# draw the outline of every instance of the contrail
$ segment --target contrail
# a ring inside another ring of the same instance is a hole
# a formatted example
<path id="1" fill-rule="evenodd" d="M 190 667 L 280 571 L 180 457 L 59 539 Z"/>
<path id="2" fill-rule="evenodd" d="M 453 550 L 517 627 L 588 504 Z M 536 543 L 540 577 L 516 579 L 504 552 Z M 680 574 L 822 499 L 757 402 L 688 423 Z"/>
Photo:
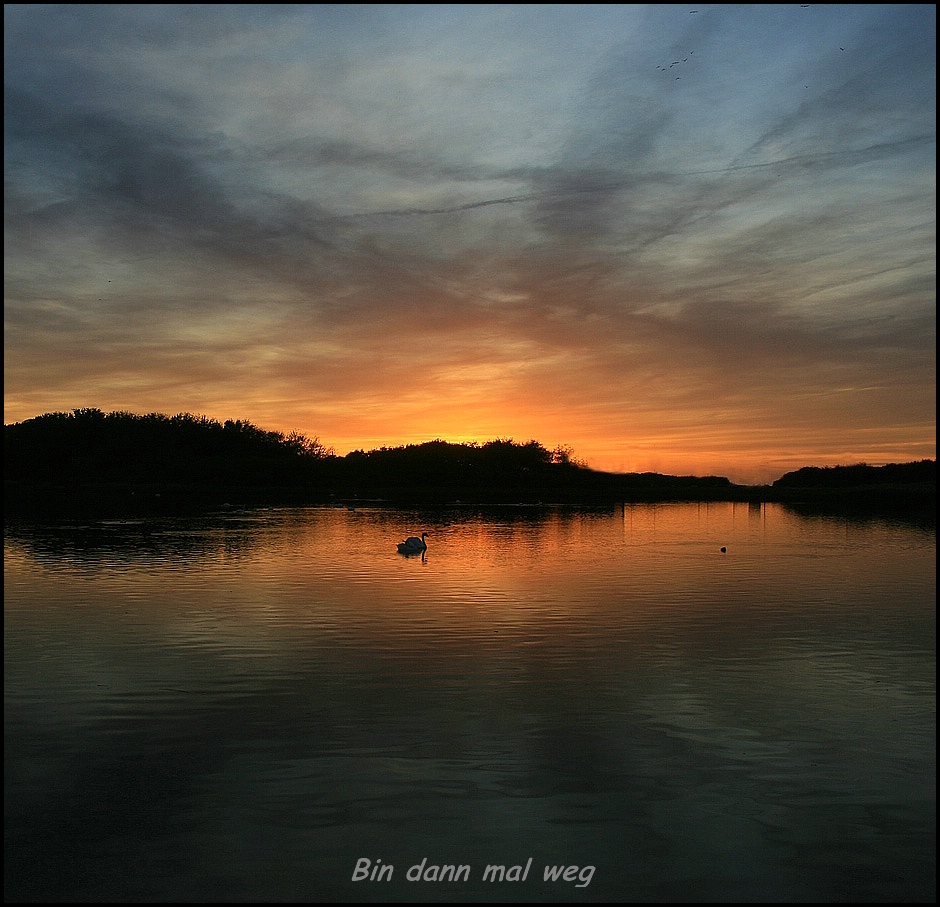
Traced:
<path id="1" fill-rule="evenodd" d="M 858 149 L 801 155 L 760 163 L 734 165 L 726 167 L 705 170 L 681 171 L 681 175 L 694 175 L 769 168 L 794 163 L 814 162 L 827 160 L 839 157 L 857 157 L 876 154 L 912 144 L 920 144 L 935 141 L 935 135 L 921 135 L 891 143 L 882 143 Z"/>
<path id="2" fill-rule="evenodd" d="M 623 183 L 614 181 L 603 185 L 561 188 L 484 200 L 439 208 L 413 208 L 391 209 L 336 216 L 335 220 L 347 220 L 382 217 L 400 217 L 431 216 L 461 212 L 491 206 L 508 205 L 554 198 L 565 195 L 584 195 L 607 191 L 616 191 L 623 187 Z M 733 165 L 710 169 L 677 171 L 675 176 L 689 176 L 766 169 L 792 164 L 821 162 L 837 158 L 873 156 L 908 145 L 925 143 L 935 141 L 935 135 L 925 134 L 891 143 L 882 143 L 859 149 L 800 155 L 764 162 Z M 660 172 L 647 175 L 654 178 L 666 175 Z M 639 178 L 634 174 L 631 181 L 636 182 Z"/>
<path id="3" fill-rule="evenodd" d="M 489 206 L 512 204 L 520 202 L 529 201 L 544 197 L 545 193 L 532 193 L 534 194 L 519 195 L 479 201 L 443 208 L 412 208 L 384 210 L 341 216 L 337 219 L 345 219 L 388 216 L 411 216 L 447 214 Z"/>

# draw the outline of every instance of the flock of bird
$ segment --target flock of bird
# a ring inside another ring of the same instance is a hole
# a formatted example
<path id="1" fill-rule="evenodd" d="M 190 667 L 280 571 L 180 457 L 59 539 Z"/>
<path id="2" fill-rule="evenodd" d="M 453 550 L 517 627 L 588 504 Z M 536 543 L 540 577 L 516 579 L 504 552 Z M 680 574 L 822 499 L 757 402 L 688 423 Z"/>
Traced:
<path id="1" fill-rule="evenodd" d="M 661 64 L 656 67 L 660 71 L 667 72 L 673 67 L 682 63 L 688 62 L 689 57 L 684 57 L 679 60 L 674 61 L 668 65 L 668 67 Z M 693 51 L 689 51 L 690 56 L 695 53 Z M 679 80 L 681 77 L 677 76 L 675 80 Z"/>
<path id="2" fill-rule="evenodd" d="M 695 51 L 689 51 L 689 56 L 683 57 L 666 65 L 662 64 L 657 64 L 656 69 L 664 73 L 668 73 L 673 67 L 689 61 L 689 57 L 693 55 Z M 694 9 L 689 11 L 690 15 L 698 13 L 698 10 Z M 810 5 L 800 5 L 800 9 L 808 9 Z M 675 81 L 681 80 L 681 76 L 676 75 Z M 842 52 L 846 51 L 843 46 L 838 49 Z M 804 88 L 810 88 L 806 84 Z"/>

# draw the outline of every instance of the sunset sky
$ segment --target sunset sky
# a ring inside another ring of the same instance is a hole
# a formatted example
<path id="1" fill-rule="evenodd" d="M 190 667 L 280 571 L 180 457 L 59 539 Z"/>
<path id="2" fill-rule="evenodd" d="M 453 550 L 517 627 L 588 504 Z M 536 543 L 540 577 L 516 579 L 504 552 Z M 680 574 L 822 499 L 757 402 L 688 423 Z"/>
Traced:
<path id="1" fill-rule="evenodd" d="M 248 420 L 262 428 L 314 436 L 337 453 L 432 440 L 536 439 L 550 449 L 562 444 L 594 469 L 723 475 L 744 484 L 768 481 L 803 465 L 898 462 L 936 457 L 936 9 L 934 5 L 5 5 L 5 423 L 80 407 Z"/>

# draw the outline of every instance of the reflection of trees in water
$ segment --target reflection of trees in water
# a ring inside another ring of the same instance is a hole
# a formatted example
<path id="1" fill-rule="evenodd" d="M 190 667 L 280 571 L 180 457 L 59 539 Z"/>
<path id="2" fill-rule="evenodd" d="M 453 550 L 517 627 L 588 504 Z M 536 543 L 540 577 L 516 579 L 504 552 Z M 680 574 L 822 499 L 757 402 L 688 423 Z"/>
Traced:
<path id="1" fill-rule="evenodd" d="M 927 532 L 936 533 L 936 499 L 917 503 L 893 503 L 875 499 L 865 504 L 859 501 L 852 504 L 846 504 L 819 502 L 786 502 L 779 506 L 803 519 L 820 520 L 842 524 L 849 523 L 859 526 L 877 524 L 889 527 L 914 528 Z"/>
<path id="2" fill-rule="evenodd" d="M 324 515 L 339 509 L 345 519 L 347 506 L 337 507 L 306 507 L 225 512 L 200 516 L 42 524 L 14 521 L 5 524 L 5 540 L 41 564 L 49 566 L 75 565 L 85 568 L 158 565 L 185 565 L 213 559 L 230 561 L 245 557 L 260 547 L 289 542 L 298 544 Z M 472 505 L 456 503 L 444 506 L 393 507 L 362 501 L 348 517 L 386 532 L 397 540 L 402 531 L 412 533 L 426 530 L 433 534 L 453 528 L 487 527 L 487 531 L 537 533 L 564 531 L 568 524 L 584 525 L 584 520 L 604 520 L 632 505 Z M 870 507 L 842 506 L 832 502 L 786 503 L 778 505 L 801 519 L 868 525 L 879 524 L 936 533 L 936 506 L 887 508 L 873 503 Z M 760 505 L 753 505 L 752 516 L 758 513 Z"/>
<path id="3" fill-rule="evenodd" d="M 271 531 L 271 523 L 261 524 L 244 517 L 221 517 L 174 521 L 119 520 L 67 525 L 53 525 L 12 524 L 5 527 L 6 541 L 20 547 L 28 555 L 45 565 L 59 565 L 69 563 L 84 567 L 128 565 L 138 567 L 144 564 L 193 563 L 223 554 L 227 557 L 244 556 L 259 544 L 263 537 Z"/>
<path id="4" fill-rule="evenodd" d="M 373 509 L 357 511 L 360 515 L 365 514 L 379 524 L 399 525 L 403 518 L 407 520 L 445 525 L 476 520 L 498 523 L 513 523 L 538 524 L 556 520 L 560 517 L 608 516 L 621 511 L 621 505 L 594 505 L 588 506 L 544 504 L 493 504 L 481 505 L 456 502 L 445 506 L 430 506 L 410 508 L 396 507 L 377 507 Z"/>
<path id="5" fill-rule="evenodd" d="M 491 544 L 517 535 L 535 538 L 550 534 L 567 525 L 578 525 L 592 519 L 605 520 L 621 513 L 622 505 L 593 505 L 589 506 L 567 505 L 479 505 L 452 504 L 444 506 L 405 507 L 357 507 L 354 518 L 357 522 L 367 524 L 399 541 L 401 535 L 419 535 L 425 530 L 430 533 L 428 544 L 432 551 L 443 546 L 442 534 L 452 530 L 457 533 L 477 530 L 491 536 Z M 451 535 L 451 545 L 456 536 Z"/>

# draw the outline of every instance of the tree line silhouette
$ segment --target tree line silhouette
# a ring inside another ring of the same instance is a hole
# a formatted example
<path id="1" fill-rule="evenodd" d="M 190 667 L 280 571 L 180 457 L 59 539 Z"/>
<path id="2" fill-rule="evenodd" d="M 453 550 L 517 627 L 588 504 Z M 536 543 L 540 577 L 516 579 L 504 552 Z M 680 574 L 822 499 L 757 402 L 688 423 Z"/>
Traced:
<path id="1" fill-rule="evenodd" d="M 878 467 L 862 463 L 843 466 L 827 467 L 806 466 L 786 474 L 772 484 L 776 488 L 828 488 L 833 489 L 863 486 L 917 484 L 936 483 L 936 460 L 924 460 L 900 464 L 894 463 Z"/>
<path id="2" fill-rule="evenodd" d="M 160 502 L 202 507 L 226 500 L 235 505 L 345 503 L 380 501 L 391 504 L 490 503 L 526 503 L 595 504 L 627 501 L 797 499 L 808 492 L 817 499 L 850 489 L 879 487 L 884 494 L 910 496 L 935 495 L 935 461 L 885 466 L 808 467 L 786 474 L 768 487 L 739 486 L 720 476 L 672 476 L 655 473 L 610 473 L 594 470 L 577 460 L 568 446 L 549 450 L 535 439 L 520 443 L 508 438 L 458 444 L 440 440 L 338 455 L 317 438 L 264 430 L 245 420 L 218 421 L 191 413 L 141 415 L 88 408 L 51 413 L 4 427 L 5 507 L 15 512 L 55 510 L 64 503 L 109 506 Z"/>
<path id="3" fill-rule="evenodd" d="M 221 422 L 188 413 L 171 416 L 155 413 L 140 415 L 124 412 L 105 413 L 97 409 L 76 409 L 69 413 L 49 413 L 23 422 L 4 426 L 4 454 L 6 475 L 38 482 L 155 482 L 209 484 L 291 484 L 311 477 L 311 466 L 332 453 L 317 442 L 295 432 L 287 435 L 261 429 L 244 420 Z"/>

